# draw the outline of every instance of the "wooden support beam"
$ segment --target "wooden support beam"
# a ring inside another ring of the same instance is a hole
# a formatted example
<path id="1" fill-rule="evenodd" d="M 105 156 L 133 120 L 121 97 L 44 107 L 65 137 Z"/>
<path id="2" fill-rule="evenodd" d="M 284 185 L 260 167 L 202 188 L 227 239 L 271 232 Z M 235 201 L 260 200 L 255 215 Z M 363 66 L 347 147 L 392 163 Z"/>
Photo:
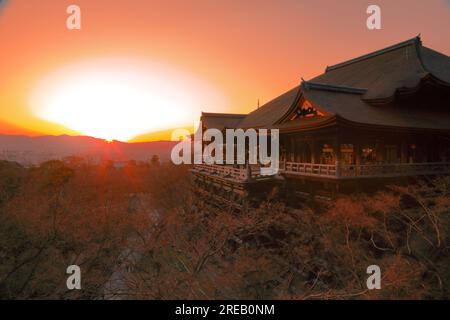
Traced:
<path id="1" fill-rule="evenodd" d="M 340 176 L 341 154 L 341 138 L 340 133 L 337 129 L 336 132 L 336 134 L 334 139 L 333 146 L 334 151 L 335 155 L 336 175 L 338 177 Z"/>
<path id="2" fill-rule="evenodd" d="M 404 164 L 404 163 L 408 163 L 408 154 L 407 156 L 408 150 L 408 145 L 407 141 L 403 139 L 401 142 L 400 150 L 401 156 L 401 163 Z"/>

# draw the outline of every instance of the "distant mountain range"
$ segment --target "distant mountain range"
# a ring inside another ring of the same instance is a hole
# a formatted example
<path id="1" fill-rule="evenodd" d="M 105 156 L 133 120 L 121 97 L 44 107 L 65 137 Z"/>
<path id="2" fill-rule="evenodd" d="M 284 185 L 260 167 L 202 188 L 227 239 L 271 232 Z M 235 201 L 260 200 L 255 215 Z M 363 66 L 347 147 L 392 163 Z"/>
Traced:
<path id="1" fill-rule="evenodd" d="M 178 142 L 168 141 L 140 142 L 132 143 L 119 142 L 119 141 L 108 142 L 104 140 L 86 136 L 70 136 L 66 135 L 56 136 L 40 136 L 34 137 L 19 135 L 0 135 L 0 159 L 4 160 L 15 161 L 25 165 L 38 164 L 44 161 L 59 159 L 70 156 L 81 156 L 96 161 L 104 160 L 123 161 L 132 160 L 143 161 L 147 161 L 155 154 L 159 156 L 162 162 L 170 159 L 170 154 L 172 147 Z"/>

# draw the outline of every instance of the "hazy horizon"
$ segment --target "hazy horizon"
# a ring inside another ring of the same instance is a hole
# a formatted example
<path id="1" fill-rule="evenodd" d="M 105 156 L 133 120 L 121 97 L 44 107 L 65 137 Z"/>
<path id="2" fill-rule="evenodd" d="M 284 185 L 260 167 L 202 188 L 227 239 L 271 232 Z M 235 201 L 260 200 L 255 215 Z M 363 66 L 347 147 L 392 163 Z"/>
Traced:
<path id="1" fill-rule="evenodd" d="M 297 85 L 301 78 L 309 79 L 322 73 L 326 67 L 397 43 L 421 34 L 424 45 L 446 54 L 450 54 L 450 3 L 443 0 L 428 1 L 425 7 L 422 1 L 378 1 L 382 14 L 382 30 L 370 31 L 366 27 L 368 1 L 352 2 L 338 2 L 323 0 L 313 2 L 285 0 L 281 2 L 265 1 L 238 3 L 226 1 L 211 1 L 198 0 L 187 3 L 180 1 L 94 1 L 80 0 L 75 3 L 81 8 L 81 30 L 68 30 L 65 25 L 68 15 L 65 10 L 71 1 L 3 1 L 0 16 L 0 39 L 3 49 L 0 53 L 0 134 L 51 135 L 87 135 L 110 140 L 133 141 L 151 141 L 170 138 L 170 130 L 180 127 L 191 128 L 202 112 L 248 113 L 256 108 L 258 101 L 263 104 Z"/>

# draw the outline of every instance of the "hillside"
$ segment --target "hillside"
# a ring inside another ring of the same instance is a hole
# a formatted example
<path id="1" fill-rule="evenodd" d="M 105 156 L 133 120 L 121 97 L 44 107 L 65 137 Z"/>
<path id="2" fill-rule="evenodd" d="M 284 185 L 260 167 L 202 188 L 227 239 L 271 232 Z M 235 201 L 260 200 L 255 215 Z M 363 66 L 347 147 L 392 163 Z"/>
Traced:
<path id="1" fill-rule="evenodd" d="M 33 137 L 17 135 L 0 135 L 0 159 L 18 162 L 22 164 L 37 164 L 41 162 L 53 159 L 60 159 L 69 156 L 80 156 L 96 160 L 106 159 L 118 161 L 134 160 L 143 161 L 150 159 L 152 155 L 158 155 L 162 161 L 168 161 L 171 149 L 176 142 L 168 141 L 157 141 L 151 142 L 129 143 L 116 141 L 110 142 L 100 139 L 84 136 L 70 136 L 66 135 L 56 136 L 45 136 Z"/>

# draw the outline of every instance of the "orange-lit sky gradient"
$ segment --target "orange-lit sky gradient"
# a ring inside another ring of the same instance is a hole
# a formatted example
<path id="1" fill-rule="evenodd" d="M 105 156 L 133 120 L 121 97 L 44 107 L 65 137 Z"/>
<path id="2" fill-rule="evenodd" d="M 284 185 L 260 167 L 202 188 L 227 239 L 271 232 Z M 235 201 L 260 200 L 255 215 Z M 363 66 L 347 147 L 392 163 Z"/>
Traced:
<path id="1" fill-rule="evenodd" d="M 198 118 L 201 110 L 211 112 L 247 113 L 255 108 L 259 99 L 262 104 L 298 84 L 301 77 L 308 79 L 324 71 L 325 67 L 413 37 L 420 33 L 425 46 L 450 55 L 450 0 L 348 0 L 344 1 L 320 0 L 178 0 L 8 0 L 0 8 L 0 133 L 15 134 L 88 134 L 96 131 L 83 129 L 82 125 L 92 125 L 104 121 L 104 109 L 97 112 L 91 108 L 93 119 L 82 121 L 90 111 L 80 109 L 80 126 L 68 127 L 65 122 L 42 116 L 33 104 L 36 94 L 49 95 L 52 90 L 60 90 L 57 84 L 76 78 L 79 86 L 88 85 L 86 80 L 98 77 L 97 81 L 112 81 L 114 86 L 135 76 L 141 88 L 148 86 L 150 94 L 145 99 L 149 109 L 140 118 L 149 117 L 150 128 L 135 123 L 139 108 L 134 110 L 134 116 L 127 118 L 127 112 L 133 106 L 124 106 L 123 110 L 115 111 L 115 117 L 121 117 L 123 111 L 124 126 L 135 127 L 137 131 L 129 131 L 133 136 L 98 133 L 100 138 L 129 140 L 136 136 L 149 139 L 168 138 L 169 129 L 175 126 L 192 126 L 192 120 Z M 366 9 L 369 4 L 378 4 L 382 10 L 382 30 L 369 31 L 366 27 Z M 72 3 L 81 7 L 82 29 L 70 31 L 66 28 L 67 8 Z M 62 91 L 60 103 L 65 103 L 64 97 L 78 94 Z M 166 130 L 161 134 L 142 136 L 145 132 Z M 162 104 L 158 95 L 162 92 L 169 99 Z M 159 122 L 154 119 L 172 117 L 177 120 Z M 75 103 L 65 108 L 78 109 Z M 71 74 L 71 79 L 64 79 L 64 74 Z M 73 120 L 76 110 L 72 112 L 69 120 Z"/>

